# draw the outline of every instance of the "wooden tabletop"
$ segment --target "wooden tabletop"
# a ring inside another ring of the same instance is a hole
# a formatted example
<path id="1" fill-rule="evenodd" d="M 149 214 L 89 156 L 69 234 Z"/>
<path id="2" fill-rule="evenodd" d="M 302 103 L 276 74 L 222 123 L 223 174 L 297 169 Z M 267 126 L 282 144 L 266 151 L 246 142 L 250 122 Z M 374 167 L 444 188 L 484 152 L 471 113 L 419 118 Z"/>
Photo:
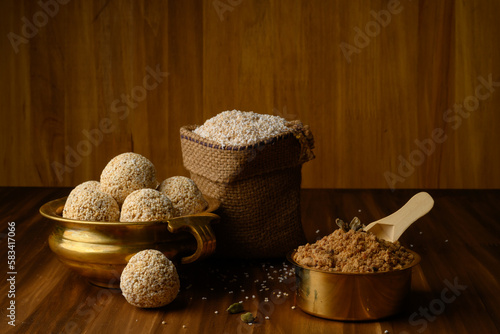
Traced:
<path id="1" fill-rule="evenodd" d="M 436 201 L 433 210 L 409 228 L 400 239 L 402 244 L 422 255 L 422 263 L 413 270 L 411 302 L 401 314 L 385 320 L 372 322 L 343 322 L 326 320 L 308 315 L 295 306 L 294 297 L 295 281 L 293 271 L 285 259 L 263 260 L 225 260 L 214 257 L 178 268 L 181 280 L 181 291 L 173 303 L 158 309 L 140 309 L 129 305 L 118 290 L 99 288 L 90 284 L 60 263 L 49 248 L 47 240 L 52 224 L 38 213 L 39 207 L 46 202 L 67 195 L 70 188 L 0 188 L 1 238 L 0 257 L 3 281 L 0 290 L 1 309 L 0 332 L 19 333 L 282 333 L 499 333 L 500 327 L 500 190 L 428 190 Z M 349 220 L 356 215 L 365 223 L 384 217 L 400 208 L 418 190 L 334 190 L 304 189 L 302 199 L 302 218 L 308 239 L 312 241 L 333 231 L 336 227 L 334 222 L 337 217 Z M 231 303 L 243 301 L 245 309 L 259 316 L 259 322 L 249 325 L 242 323 L 238 315 L 228 314 L 225 310 Z M 15 268 L 8 269 L 8 247 L 14 240 Z M 9 325 L 10 304 L 15 301 L 15 327 Z M 8 239 L 9 229 L 15 226 L 15 238 Z"/>

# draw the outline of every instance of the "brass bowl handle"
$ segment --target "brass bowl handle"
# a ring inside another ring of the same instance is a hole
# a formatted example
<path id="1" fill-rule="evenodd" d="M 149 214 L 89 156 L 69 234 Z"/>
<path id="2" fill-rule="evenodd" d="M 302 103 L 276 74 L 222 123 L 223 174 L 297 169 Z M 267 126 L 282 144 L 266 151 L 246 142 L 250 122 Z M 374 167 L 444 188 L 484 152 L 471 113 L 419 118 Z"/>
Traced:
<path id="1" fill-rule="evenodd" d="M 181 263 L 185 264 L 190 263 L 208 256 L 214 252 L 216 247 L 216 239 L 212 229 L 209 223 L 218 221 L 221 218 L 217 215 L 212 213 L 202 213 L 204 214 L 181 217 L 168 222 L 168 230 L 172 233 L 176 233 L 180 231 L 186 231 L 192 234 L 195 238 L 197 242 L 197 248 L 194 254 L 182 258 Z"/>

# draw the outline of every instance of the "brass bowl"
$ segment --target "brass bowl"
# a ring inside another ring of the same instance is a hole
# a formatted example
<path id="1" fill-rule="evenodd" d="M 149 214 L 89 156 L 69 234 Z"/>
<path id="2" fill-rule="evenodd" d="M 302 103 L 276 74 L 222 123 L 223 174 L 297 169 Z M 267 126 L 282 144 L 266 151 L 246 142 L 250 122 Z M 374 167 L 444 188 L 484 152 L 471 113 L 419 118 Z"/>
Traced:
<path id="1" fill-rule="evenodd" d="M 129 259 L 138 252 L 145 249 L 156 249 L 162 252 L 175 263 L 189 263 L 210 255 L 215 251 L 216 239 L 210 224 L 217 221 L 221 218 L 212 212 L 218 208 L 220 203 L 216 200 L 205 196 L 209 207 L 203 212 L 193 215 L 178 217 L 164 221 L 150 222 L 95 222 L 70 219 L 62 217 L 62 213 L 67 197 L 54 200 L 43 205 L 40 209 L 40 213 L 54 222 L 52 231 L 48 239 L 51 250 L 56 254 L 60 261 L 97 286 L 111 288 L 118 288 L 121 274 Z"/>
<path id="2" fill-rule="evenodd" d="M 403 269 L 393 271 L 370 273 L 352 273 L 330 272 L 304 267 L 293 260 L 295 251 L 289 252 L 286 259 L 294 265 L 296 277 L 296 303 L 299 308 L 309 314 L 323 318 L 346 321 L 359 321 L 376 320 L 394 315 L 402 311 L 407 304 L 410 294 L 412 268 L 420 262 L 420 255 L 408 249 L 414 256 L 414 261 Z"/>

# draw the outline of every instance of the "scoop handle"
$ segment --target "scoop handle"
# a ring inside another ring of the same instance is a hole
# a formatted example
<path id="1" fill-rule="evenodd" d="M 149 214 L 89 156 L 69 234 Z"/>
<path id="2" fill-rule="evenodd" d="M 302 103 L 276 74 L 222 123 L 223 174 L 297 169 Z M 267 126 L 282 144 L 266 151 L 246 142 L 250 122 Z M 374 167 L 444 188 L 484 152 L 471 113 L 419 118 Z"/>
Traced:
<path id="1" fill-rule="evenodd" d="M 390 215 L 366 226 L 365 231 L 372 229 L 376 225 L 380 225 L 379 228 L 383 230 L 387 231 L 385 239 L 393 242 L 399 239 L 406 229 L 417 220 L 429 212 L 432 208 L 434 204 L 433 198 L 426 192 L 420 192 L 412 197 L 406 204 L 397 211 Z M 389 233 L 389 229 L 393 230 Z"/>

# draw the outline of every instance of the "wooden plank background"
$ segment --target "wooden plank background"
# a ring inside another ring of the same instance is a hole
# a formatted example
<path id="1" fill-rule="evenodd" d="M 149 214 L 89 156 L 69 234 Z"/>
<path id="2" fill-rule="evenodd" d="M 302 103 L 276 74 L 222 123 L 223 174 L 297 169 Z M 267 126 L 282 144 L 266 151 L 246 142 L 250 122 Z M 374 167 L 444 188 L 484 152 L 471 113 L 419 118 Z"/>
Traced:
<path id="1" fill-rule="evenodd" d="M 303 187 L 348 188 L 500 188 L 500 130 L 500 25 L 498 19 L 500 2 L 487 0 L 453 1 L 380 0 L 376 1 L 284 1 L 226 0 L 189 1 L 43 0 L 44 6 L 37 2 L 7 0 L 0 3 L 0 104 L 0 186 L 73 186 L 88 179 L 97 179 L 108 160 L 124 151 L 135 151 L 151 159 L 157 167 L 159 178 L 187 174 L 182 165 L 178 130 L 184 124 L 198 124 L 224 110 L 239 109 L 297 118 L 310 125 L 316 140 L 316 159 L 303 167 Z M 493 83 L 485 86 L 480 77 Z M 154 80 L 150 72 L 160 72 Z"/>

